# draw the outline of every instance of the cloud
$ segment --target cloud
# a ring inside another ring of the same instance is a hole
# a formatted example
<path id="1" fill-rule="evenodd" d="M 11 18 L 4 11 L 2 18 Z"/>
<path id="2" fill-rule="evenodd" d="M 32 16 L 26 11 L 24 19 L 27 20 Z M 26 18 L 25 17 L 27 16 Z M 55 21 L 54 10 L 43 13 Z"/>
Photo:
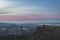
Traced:
<path id="1" fill-rule="evenodd" d="M 12 12 L 0 12 L 0 14 L 7 14 Z"/>
<path id="2" fill-rule="evenodd" d="M 57 6 L 55 5 L 56 3 L 54 4 L 54 2 L 51 1 L 49 2 L 49 1 L 45 1 L 43 0 L 41 3 L 40 1 L 35 1 L 33 0 L 33 1 L 31 0 L 31 1 L 28 1 L 29 0 L 23 1 L 21 0 L 20 1 L 18 0 L 18 1 L 17 0 L 9 0 L 7 1 L 7 0 L 4 1 L 4 0 L 2 1 L 7 2 L 7 4 L 9 4 L 9 5 L 7 5 L 7 7 L 0 8 L 0 19 L 5 19 L 6 18 L 6 19 L 39 19 L 39 18 L 59 18 L 60 16 L 59 15 L 60 15 L 60 12 L 59 11 L 60 10 L 59 7 L 57 7 L 58 5 Z M 54 4 L 53 7 L 52 4 Z M 52 2 L 51 4 L 50 2 Z M 57 9 L 57 8 L 59 8 Z M 0 1 L 1 2 L 1 1 Z M 54 6 L 55 5 L 55 6 Z M 59 10 L 58 9 L 59 9 Z"/>
<path id="3" fill-rule="evenodd" d="M 52 9 L 50 12 L 49 8 L 39 7 L 40 8 L 34 7 L 28 7 L 20 6 L 22 7 L 18 6 L 16 7 L 7 7 L 0 10 L 0 15 L 4 15 L 13 16 L 30 16 L 39 15 L 43 15 L 41 16 L 46 15 L 54 15 L 55 13 Z"/>

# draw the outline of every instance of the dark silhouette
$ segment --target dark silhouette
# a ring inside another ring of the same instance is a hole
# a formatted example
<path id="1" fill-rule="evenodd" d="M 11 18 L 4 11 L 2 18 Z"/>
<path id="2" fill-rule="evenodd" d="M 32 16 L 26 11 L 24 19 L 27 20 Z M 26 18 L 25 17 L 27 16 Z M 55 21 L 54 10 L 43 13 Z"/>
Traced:
<path id="1" fill-rule="evenodd" d="M 60 40 L 60 27 L 58 26 L 54 26 L 42 25 L 43 26 L 38 26 L 36 30 L 31 34 L 30 35 L 30 31 L 27 35 L 27 32 L 25 36 L 23 31 L 23 34 L 19 35 L 0 35 L 0 40 Z M 14 26 L 13 24 L 12 26 Z"/>
<path id="2" fill-rule="evenodd" d="M 31 40 L 60 40 L 60 27 L 56 26 L 57 27 L 51 26 L 43 25 L 43 27 L 40 27 L 40 25 L 32 35 L 30 39 Z"/>

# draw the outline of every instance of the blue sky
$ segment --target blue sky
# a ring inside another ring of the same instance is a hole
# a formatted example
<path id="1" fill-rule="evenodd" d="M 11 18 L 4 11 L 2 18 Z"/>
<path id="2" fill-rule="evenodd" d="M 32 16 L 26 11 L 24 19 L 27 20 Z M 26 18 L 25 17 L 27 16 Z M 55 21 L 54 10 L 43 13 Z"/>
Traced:
<path id="1" fill-rule="evenodd" d="M 0 15 L 2 17 L 4 16 L 7 17 L 8 15 L 9 17 L 12 16 L 13 17 L 14 16 L 15 17 L 15 16 L 18 17 L 18 16 L 28 16 L 29 18 L 30 16 L 34 16 L 35 17 L 35 16 L 53 16 L 59 18 L 60 15 L 60 5 L 59 4 L 60 4 L 60 0 L 0 0 L 1 3 L 0 4 L 1 7 L 0 7 Z M 1 11 L 3 11 L 1 12 Z M 4 4 L 4 5 L 3 4 Z M 4 7 L 3 7 L 4 6 Z"/>

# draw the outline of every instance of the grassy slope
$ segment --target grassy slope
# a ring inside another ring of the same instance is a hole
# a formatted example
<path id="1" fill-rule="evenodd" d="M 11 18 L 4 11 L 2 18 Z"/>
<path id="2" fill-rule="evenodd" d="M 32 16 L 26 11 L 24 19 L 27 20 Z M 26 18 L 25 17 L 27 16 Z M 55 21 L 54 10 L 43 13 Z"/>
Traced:
<path id="1" fill-rule="evenodd" d="M 57 27 L 53 26 L 45 26 L 45 25 L 42 27 L 38 27 L 37 29 L 32 35 L 30 39 L 31 40 L 60 40 L 60 27 L 55 26 Z"/>

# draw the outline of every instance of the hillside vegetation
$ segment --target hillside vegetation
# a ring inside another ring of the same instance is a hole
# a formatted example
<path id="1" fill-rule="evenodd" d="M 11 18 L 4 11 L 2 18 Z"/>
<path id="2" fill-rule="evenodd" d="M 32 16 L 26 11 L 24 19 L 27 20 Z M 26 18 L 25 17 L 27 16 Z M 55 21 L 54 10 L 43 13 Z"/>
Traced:
<path id="1" fill-rule="evenodd" d="M 33 33 L 29 35 L 24 36 L 22 35 L 12 35 L 0 36 L 0 40 L 60 40 L 60 27 L 56 26 L 50 26 L 44 25 L 42 26 L 38 26 L 34 33 Z"/>
<path id="2" fill-rule="evenodd" d="M 60 27 L 56 26 L 51 26 L 43 25 L 41 28 L 40 25 L 32 35 L 30 39 L 31 40 L 60 40 Z"/>

